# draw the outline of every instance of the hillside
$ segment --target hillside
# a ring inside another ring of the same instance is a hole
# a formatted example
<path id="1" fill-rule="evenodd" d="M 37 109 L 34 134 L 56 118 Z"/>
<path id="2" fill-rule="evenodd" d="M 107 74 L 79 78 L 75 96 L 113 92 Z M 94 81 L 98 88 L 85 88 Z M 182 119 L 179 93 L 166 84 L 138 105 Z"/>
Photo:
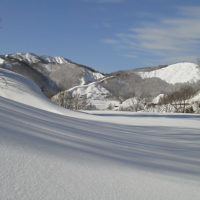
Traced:
<path id="1" fill-rule="evenodd" d="M 81 97 L 77 99 L 79 102 L 76 103 L 78 104 L 81 106 L 82 102 L 81 101 L 85 101 L 89 106 L 89 108 L 86 104 L 87 107 L 85 108 L 81 107 L 81 111 L 82 110 L 105 110 L 108 108 L 109 104 L 113 104 L 113 105 L 117 106 L 121 103 L 120 100 L 109 91 L 105 88 L 101 86 L 101 83 L 108 80 L 113 78 L 114 77 L 110 77 L 108 78 L 103 78 L 102 80 L 93 82 L 86 85 L 82 85 L 74 87 L 68 90 L 63 91 L 57 94 L 51 98 L 51 100 L 59 105 L 61 105 L 60 101 L 63 99 L 66 99 L 66 96 L 69 95 L 75 99 L 72 101 L 77 101 L 75 100 L 78 94 Z"/>
<path id="2" fill-rule="evenodd" d="M 94 81 L 105 76 L 88 67 L 74 63 L 68 59 L 60 57 L 40 56 L 30 53 L 25 54 L 19 53 L 15 53 L 17 54 L 1 55 L 1 62 L 0 66 L 7 69 L 20 74 L 28 78 L 33 81 L 39 86 L 46 96 L 51 97 L 61 91 L 72 88 L 72 87 Z"/>
<path id="3" fill-rule="evenodd" d="M 116 76 L 117 79 L 125 84 L 125 86 L 122 90 L 119 86 L 117 90 L 123 98 L 125 95 L 125 99 L 129 98 L 134 95 L 135 96 L 145 98 L 152 98 L 162 93 L 168 94 L 169 93 L 177 90 L 184 84 L 190 84 L 198 90 L 200 90 L 200 70 L 199 66 L 193 63 L 183 62 L 179 63 L 167 66 L 167 65 L 162 66 L 130 70 L 111 73 L 111 75 Z M 108 86 L 111 84 L 104 85 L 104 87 L 109 88 L 114 92 L 113 85 L 118 85 L 115 83 L 111 83 L 112 87 Z"/>
<path id="4" fill-rule="evenodd" d="M 167 67 L 149 72 L 138 72 L 138 73 L 143 79 L 146 78 L 152 78 L 154 77 L 159 78 L 167 82 L 168 83 L 174 84 L 179 83 L 183 83 L 187 82 L 192 83 L 196 82 L 200 80 L 200 68 L 197 64 L 185 62 L 181 63 L 179 63 L 167 66 Z"/>
<path id="5" fill-rule="evenodd" d="M 85 98 L 85 104 L 91 103 L 92 106 L 83 109 L 93 109 L 106 110 L 112 103 L 112 109 L 118 106 L 126 100 L 134 97 L 135 98 L 142 99 L 143 103 L 141 104 L 151 103 L 155 97 L 161 94 L 166 95 L 179 90 L 184 84 L 188 84 L 196 90 L 194 91 L 200 91 L 200 70 L 199 66 L 193 63 L 184 62 L 171 65 L 161 65 L 154 67 L 145 68 L 114 72 L 109 74 L 104 75 L 89 67 L 84 66 L 71 61 L 71 60 L 61 57 L 42 56 L 31 53 L 17 53 L 13 54 L 5 55 L 0 56 L 0 67 L 15 72 L 24 76 L 35 82 L 41 89 L 44 94 L 58 104 L 61 105 L 60 101 L 62 95 L 67 93 L 74 97 L 75 94 Z"/>

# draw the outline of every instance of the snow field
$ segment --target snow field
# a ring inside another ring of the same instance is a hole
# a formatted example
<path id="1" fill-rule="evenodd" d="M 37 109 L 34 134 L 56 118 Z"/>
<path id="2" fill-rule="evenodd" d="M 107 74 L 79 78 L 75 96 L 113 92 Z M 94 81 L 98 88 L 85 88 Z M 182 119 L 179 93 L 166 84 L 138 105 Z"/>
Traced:
<path id="1" fill-rule="evenodd" d="M 121 118 L 115 117 L 115 123 L 107 123 L 109 116 L 109 112 L 104 113 L 103 121 L 93 121 L 82 118 L 75 118 L 67 117 L 47 112 L 12 101 L 0 97 L 1 155 L 0 165 L 1 167 L 1 198 L 4 199 L 150 199 L 198 199 L 200 194 L 199 187 L 200 185 L 199 180 L 200 174 L 199 165 L 200 161 L 199 154 L 199 129 L 195 128 L 188 129 L 188 128 L 157 126 L 129 126 L 120 124 Z M 136 116 L 133 121 L 141 121 L 142 116 Z M 188 115 L 188 119 L 184 123 L 186 127 L 190 120 Z M 161 117 L 157 121 L 165 121 L 165 117 Z M 198 123 L 198 118 L 192 117 L 191 121 L 196 119 Z M 177 115 L 173 120 L 176 124 Z M 129 118 L 129 123 L 134 119 Z"/>
<path id="2" fill-rule="evenodd" d="M 101 199 L 110 200 L 133 199 L 138 200 L 147 199 L 186 200 L 190 199 L 198 200 L 200 195 L 200 142 L 199 123 L 200 115 L 142 113 L 93 111 L 87 113 L 70 111 L 56 105 L 43 95 L 38 86 L 24 77 L 9 71 L 0 69 L 0 171 L 0 199 L 18 199 L 22 200 L 33 199 L 71 199 L 76 200 Z"/>

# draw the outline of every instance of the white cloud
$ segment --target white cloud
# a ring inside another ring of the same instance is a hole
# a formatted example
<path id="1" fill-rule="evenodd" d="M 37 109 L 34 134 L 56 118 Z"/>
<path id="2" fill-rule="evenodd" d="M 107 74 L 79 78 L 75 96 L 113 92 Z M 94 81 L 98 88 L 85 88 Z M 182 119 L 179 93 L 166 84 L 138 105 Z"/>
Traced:
<path id="1" fill-rule="evenodd" d="M 174 57 L 181 59 L 184 58 L 194 62 L 198 51 L 199 54 L 200 44 L 200 7 L 185 7 L 183 8 L 179 8 L 179 18 L 168 18 L 157 20 L 153 23 L 147 23 L 143 24 L 138 28 L 131 28 L 128 33 L 120 33 L 116 34 L 118 40 L 118 44 L 125 46 L 131 50 L 133 50 L 136 52 L 140 51 L 140 56 L 142 52 L 148 53 L 156 56 L 164 61 L 169 61 L 178 60 Z"/>

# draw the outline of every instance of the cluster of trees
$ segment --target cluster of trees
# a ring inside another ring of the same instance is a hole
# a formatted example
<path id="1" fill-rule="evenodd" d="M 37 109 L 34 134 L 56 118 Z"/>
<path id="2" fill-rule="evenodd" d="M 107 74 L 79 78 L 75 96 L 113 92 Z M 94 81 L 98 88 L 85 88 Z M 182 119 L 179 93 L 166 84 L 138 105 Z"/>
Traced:
<path id="1" fill-rule="evenodd" d="M 114 103 L 110 103 L 107 108 L 106 110 L 113 110 L 115 108 L 115 104 Z"/>
<path id="2" fill-rule="evenodd" d="M 155 103 L 149 103 L 147 102 L 152 102 L 152 99 L 144 98 L 133 97 L 128 99 L 122 103 L 119 107 L 119 111 L 126 111 L 137 112 L 143 110 L 147 112 L 163 112 L 184 113 L 200 113 L 200 99 L 196 101 L 192 101 L 192 98 L 196 95 L 199 90 L 199 87 L 192 87 L 191 85 L 185 84 L 186 85 L 182 85 L 179 89 L 168 94 L 159 95 L 160 99 L 156 99 L 159 100 Z M 111 103 L 108 106 L 107 110 L 113 110 L 115 107 L 115 105 Z"/>
<path id="3" fill-rule="evenodd" d="M 63 92 L 60 92 L 55 96 L 51 98 L 52 101 L 61 106 L 68 109 L 75 110 L 95 110 L 96 108 L 92 103 L 87 100 L 85 95 L 77 94 L 79 93 L 74 94 L 70 94 L 70 93 L 66 91 L 61 91 Z"/>
<path id="4" fill-rule="evenodd" d="M 129 99 L 125 101 L 125 105 L 122 104 L 119 108 L 119 111 L 126 111 L 137 112 L 141 110 L 144 110 L 145 103 L 144 100 L 143 100 L 140 98 L 134 97 L 136 98 L 129 98 Z"/>
<path id="5" fill-rule="evenodd" d="M 191 98 L 198 92 L 194 88 L 189 85 L 184 85 L 177 91 L 175 91 L 166 96 L 162 97 L 157 105 L 152 103 L 147 105 L 145 109 L 145 111 L 149 111 L 164 112 L 186 113 L 193 113 L 195 112 L 194 108 L 195 106 L 197 110 L 198 109 L 200 108 L 200 102 L 196 101 L 197 102 L 191 102 Z"/>

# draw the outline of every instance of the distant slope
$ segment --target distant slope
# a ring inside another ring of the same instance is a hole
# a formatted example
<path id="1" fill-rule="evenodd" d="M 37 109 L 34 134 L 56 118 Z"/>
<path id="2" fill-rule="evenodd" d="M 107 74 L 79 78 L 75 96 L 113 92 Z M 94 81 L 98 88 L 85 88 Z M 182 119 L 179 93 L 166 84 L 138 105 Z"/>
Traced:
<path id="1" fill-rule="evenodd" d="M 172 84 L 179 83 L 185 83 L 187 82 L 192 83 L 196 82 L 200 80 L 200 69 L 197 64 L 186 62 L 182 62 L 184 63 L 179 63 L 167 66 L 167 67 L 149 72 L 138 72 L 138 73 L 143 79 L 148 78 L 152 78 L 154 77 L 159 78 L 167 82 Z"/>
<path id="2" fill-rule="evenodd" d="M 72 63 L 72 61 L 68 59 L 61 57 L 42 56 L 31 53 L 17 53 L 13 54 L 7 55 L 18 60 L 23 61 L 24 61 L 29 64 L 40 62 L 51 63 L 63 64 L 66 63 Z"/>
<path id="3" fill-rule="evenodd" d="M 106 83 L 103 83 L 103 86 L 116 95 L 117 92 L 121 97 L 124 100 L 134 96 L 138 97 L 147 98 L 152 98 L 157 96 L 160 94 L 168 94 L 173 91 L 179 90 L 182 85 L 188 83 L 197 90 L 200 90 L 200 69 L 197 65 L 193 63 L 183 62 L 184 63 L 179 63 L 167 66 L 168 65 L 162 65 L 155 67 L 136 69 L 121 71 L 116 72 L 109 74 L 115 76 L 117 80 L 111 80 Z M 124 87 L 119 87 L 117 81 L 124 83 Z"/>
<path id="4" fill-rule="evenodd" d="M 85 99 L 85 100 L 95 106 L 95 109 L 100 110 L 106 110 L 109 104 L 111 103 L 116 106 L 120 104 L 120 102 L 118 98 L 112 94 L 112 93 L 102 86 L 101 87 L 101 82 L 105 81 L 113 77 L 107 77 L 109 78 L 105 78 L 99 81 L 93 82 L 86 85 L 82 85 L 74 87 L 68 90 L 62 92 L 62 94 L 65 93 L 67 93 L 71 95 L 72 97 L 76 95 L 81 95 L 79 96 Z M 63 98 L 59 95 L 61 94 L 59 93 L 57 94 L 51 98 L 52 101 L 57 102 L 59 98 Z"/>
<path id="5" fill-rule="evenodd" d="M 197 90 L 200 90 L 200 69 L 196 64 L 187 62 L 179 63 L 167 66 L 168 65 L 160 65 L 155 67 L 141 68 L 115 72 L 105 75 L 96 71 L 93 69 L 76 63 L 66 58 L 60 57 L 42 56 L 31 53 L 17 53 L 0 56 L 0 67 L 20 74 L 35 82 L 46 96 L 50 98 L 62 91 L 70 90 L 72 88 L 83 85 L 94 82 L 104 79 L 104 80 L 104 81 L 99 82 L 99 87 L 102 87 L 108 91 L 120 101 L 123 101 L 132 97 L 137 97 L 141 98 L 152 99 L 161 94 L 168 94 L 173 91 L 177 91 L 183 84 L 188 83 Z M 105 77 L 112 77 L 112 79 L 105 79 Z M 87 95 L 91 95 L 90 91 Z"/>

